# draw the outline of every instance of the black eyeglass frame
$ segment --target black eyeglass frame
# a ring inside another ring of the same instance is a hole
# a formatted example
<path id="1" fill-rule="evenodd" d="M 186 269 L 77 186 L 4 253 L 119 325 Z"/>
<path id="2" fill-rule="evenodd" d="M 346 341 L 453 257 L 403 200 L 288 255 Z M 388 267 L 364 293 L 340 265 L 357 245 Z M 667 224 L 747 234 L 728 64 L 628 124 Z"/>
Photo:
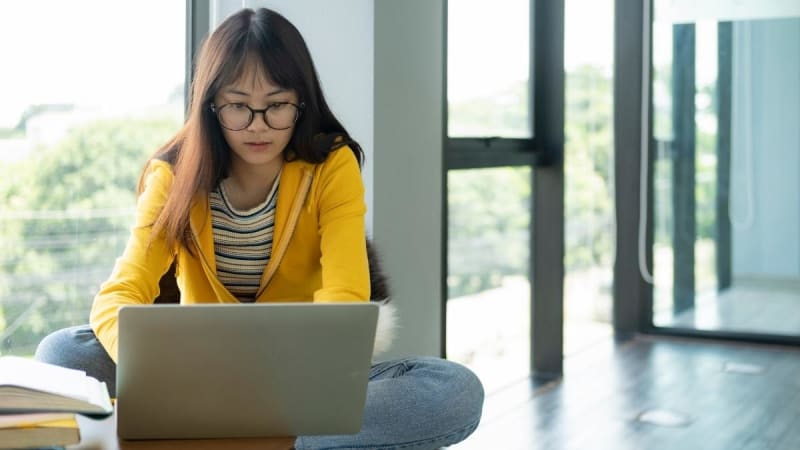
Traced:
<path id="1" fill-rule="evenodd" d="M 295 125 L 301 116 L 305 106 L 304 102 L 297 104 L 287 101 L 285 102 L 274 102 L 262 109 L 255 109 L 244 103 L 233 102 L 218 106 L 214 103 L 210 103 L 209 106 L 210 110 L 215 113 L 219 123 L 222 127 L 231 131 L 240 131 L 249 127 L 255 119 L 257 113 L 261 113 L 265 124 L 271 129 L 280 131 L 288 129 Z M 291 125 L 281 128 L 276 128 L 270 124 L 266 114 L 268 110 L 274 107 L 287 104 L 295 107 L 296 109 L 295 117 Z M 249 110 L 250 116 L 246 124 L 240 128 L 231 128 L 225 125 L 221 117 L 221 110 L 230 105 L 243 106 Z"/>

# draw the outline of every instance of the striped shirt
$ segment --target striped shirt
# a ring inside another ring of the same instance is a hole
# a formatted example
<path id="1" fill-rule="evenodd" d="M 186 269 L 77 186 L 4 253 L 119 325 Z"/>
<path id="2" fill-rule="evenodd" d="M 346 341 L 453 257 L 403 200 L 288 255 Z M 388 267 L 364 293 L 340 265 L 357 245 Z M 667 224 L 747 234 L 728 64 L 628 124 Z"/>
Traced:
<path id="1" fill-rule="evenodd" d="M 259 287 L 261 276 L 270 258 L 272 249 L 275 213 L 279 174 L 264 202 L 246 211 L 237 210 L 229 203 L 222 182 L 210 195 L 213 235 L 218 278 L 232 294 L 242 302 L 253 302 Z"/>

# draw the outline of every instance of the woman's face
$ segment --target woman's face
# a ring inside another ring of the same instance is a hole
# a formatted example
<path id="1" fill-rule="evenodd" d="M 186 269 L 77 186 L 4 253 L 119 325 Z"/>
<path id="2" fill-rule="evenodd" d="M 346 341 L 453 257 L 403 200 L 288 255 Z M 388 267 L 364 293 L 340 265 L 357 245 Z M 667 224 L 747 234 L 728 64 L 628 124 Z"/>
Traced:
<path id="1" fill-rule="evenodd" d="M 268 125 L 263 111 L 254 113 L 251 123 L 242 129 L 235 131 L 222 127 L 224 137 L 232 150 L 232 162 L 233 166 L 244 165 L 254 169 L 261 168 L 272 168 L 283 163 L 282 153 L 288 144 L 294 130 L 294 120 L 287 121 L 286 117 L 295 113 L 295 106 L 283 103 L 288 102 L 296 105 L 299 103 L 296 92 L 273 84 L 266 76 L 263 70 L 252 70 L 244 70 L 244 75 L 233 83 L 221 88 L 214 97 L 214 105 L 221 120 L 227 117 L 237 120 L 245 116 L 245 124 L 248 112 L 246 107 L 256 110 L 270 109 L 265 113 L 273 128 Z M 231 128 L 240 128 L 237 124 Z M 228 120 L 227 125 L 234 123 Z"/>

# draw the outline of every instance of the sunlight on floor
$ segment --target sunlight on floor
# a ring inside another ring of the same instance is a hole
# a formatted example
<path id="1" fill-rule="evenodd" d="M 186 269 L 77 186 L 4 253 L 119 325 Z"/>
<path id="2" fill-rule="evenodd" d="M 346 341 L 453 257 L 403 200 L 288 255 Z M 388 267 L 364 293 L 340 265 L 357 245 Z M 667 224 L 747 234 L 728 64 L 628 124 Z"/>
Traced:
<path id="1" fill-rule="evenodd" d="M 477 294 L 450 299 L 447 306 L 447 358 L 466 365 L 476 372 L 483 382 L 487 392 L 495 391 L 529 376 L 530 370 L 530 285 L 525 277 L 505 277 L 500 287 L 483 291 Z M 584 271 L 566 276 L 565 287 L 565 358 L 594 344 L 611 336 L 609 291 L 603 287 L 602 277 L 598 271 Z"/>

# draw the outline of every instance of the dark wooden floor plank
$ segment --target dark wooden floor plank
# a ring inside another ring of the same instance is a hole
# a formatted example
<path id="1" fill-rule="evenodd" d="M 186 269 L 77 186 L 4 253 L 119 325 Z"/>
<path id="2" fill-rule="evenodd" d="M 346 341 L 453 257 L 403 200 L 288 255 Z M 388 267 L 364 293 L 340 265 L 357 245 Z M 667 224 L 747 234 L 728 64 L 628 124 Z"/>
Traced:
<path id="1" fill-rule="evenodd" d="M 791 347 L 766 346 L 674 338 L 645 336 L 622 342 L 611 342 L 565 360 L 565 377 L 557 382 L 539 384 L 526 380 L 488 396 L 481 426 L 469 440 L 450 448 L 455 450 L 488 449 L 800 449 L 800 349 Z M 637 421 L 638 414 L 651 409 L 666 410 L 687 416 L 691 421 L 685 426 L 670 427 Z M 761 374 L 726 370 L 726 363 L 744 369 L 762 367 Z"/>

